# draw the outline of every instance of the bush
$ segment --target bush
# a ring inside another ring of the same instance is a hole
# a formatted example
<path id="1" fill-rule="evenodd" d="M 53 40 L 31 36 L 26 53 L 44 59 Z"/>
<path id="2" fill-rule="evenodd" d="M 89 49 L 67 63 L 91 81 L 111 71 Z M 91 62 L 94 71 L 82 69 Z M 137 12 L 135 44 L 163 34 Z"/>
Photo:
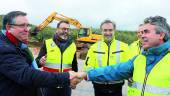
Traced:
<path id="1" fill-rule="evenodd" d="M 129 44 L 136 40 L 137 40 L 136 32 L 131 31 L 127 32 L 129 31 L 118 31 L 115 33 L 115 37 L 116 39 L 126 43 Z"/>

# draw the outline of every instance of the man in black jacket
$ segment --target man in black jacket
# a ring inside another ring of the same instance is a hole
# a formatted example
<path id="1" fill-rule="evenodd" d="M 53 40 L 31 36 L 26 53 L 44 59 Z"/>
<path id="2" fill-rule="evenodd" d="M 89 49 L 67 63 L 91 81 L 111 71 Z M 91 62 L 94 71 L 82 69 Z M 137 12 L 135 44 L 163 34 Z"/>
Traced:
<path id="1" fill-rule="evenodd" d="M 70 72 L 56 73 L 46 72 L 38 70 L 34 61 L 32 54 L 29 50 L 27 46 L 28 42 L 28 37 L 30 25 L 29 24 L 26 15 L 26 13 L 19 11 L 13 11 L 4 16 L 3 21 L 3 29 L 1 33 L 0 34 L 0 81 L 0 95 L 3 96 L 37 96 L 37 90 L 41 87 L 49 87 L 66 86 L 70 86 L 75 87 L 75 86 L 79 81 L 75 76 L 74 72 Z"/>
<path id="2" fill-rule="evenodd" d="M 45 41 L 40 50 L 38 57 L 36 59 L 38 65 L 39 63 L 39 66 L 42 66 L 43 70 L 49 72 L 67 72 L 71 70 L 75 71 L 76 73 L 78 70 L 76 55 L 76 46 L 69 34 L 70 32 L 70 26 L 69 22 L 65 21 L 60 21 L 57 25 L 56 33 L 52 39 L 45 40 Z M 45 88 L 46 92 L 47 92 L 47 96 L 71 96 L 71 88 L 66 86 L 67 87 L 59 86 L 56 88 Z"/>

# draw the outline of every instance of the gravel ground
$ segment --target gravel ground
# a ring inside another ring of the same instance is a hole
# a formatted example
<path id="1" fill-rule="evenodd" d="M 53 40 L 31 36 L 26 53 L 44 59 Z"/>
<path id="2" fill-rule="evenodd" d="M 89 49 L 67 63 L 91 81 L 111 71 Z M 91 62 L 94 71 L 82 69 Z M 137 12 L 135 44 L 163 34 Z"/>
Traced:
<path id="1" fill-rule="evenodd" d="M 90 81 L 83 81 L 79 84 L 78 84 L 76 89 L 72 91 L 72 96 L 94 96 L 94 90 L 92 85 Z M 84 60 L 78 60 L 79 69 L 81 72 L 82 69 L 82 65 L 83 67 Z M 123 88 L 123 96 L 128 96 L 126 94 L 127 86 L 127 82 L 126 82 L 124 87 Z"/>

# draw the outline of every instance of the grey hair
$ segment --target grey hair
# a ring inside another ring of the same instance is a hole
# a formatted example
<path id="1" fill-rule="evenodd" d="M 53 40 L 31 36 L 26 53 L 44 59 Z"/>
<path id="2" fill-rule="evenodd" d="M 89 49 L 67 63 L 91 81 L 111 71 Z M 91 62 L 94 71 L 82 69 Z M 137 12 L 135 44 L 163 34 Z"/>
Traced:
<path id="1" fill-rule="evenodd" d="M 108 23 L 112 23 L 114 30 L 116 30 L 116 26 L 115 22 L 112 21 L 107 19 L 108 20 L 105 20 L 101 23 L 100 28 L 101 29 L 103 25 L 104 24 Z"/>
<path id="2" fill-rule="evenodd" d="M 170 28 L 169 24 L 168 24 L 166 19 L 163 17 L 159 16 L 155 16 L 153 17 L 149 17 L 144 20 L 144 24 L 147 24 L 148 23 L 156 26 L 156 30 L 155 28 L 157 34 L 161 33 L 159 32 L 164 32 L 165 34 L 164 41 L 166 41 L 170 40 Z"/>
<path id="3" fill-rule="evenodd" d="M 6 25 L 9 24 L 14 24 L 15 22 L 15 18 L 18 16 L 24 16 L 28 15 L 24 12 L 20 11 L 12 11 L 8 13 L 3 17 L 3 27 L 2 27 L 5 31 L 6 29 Z"/>

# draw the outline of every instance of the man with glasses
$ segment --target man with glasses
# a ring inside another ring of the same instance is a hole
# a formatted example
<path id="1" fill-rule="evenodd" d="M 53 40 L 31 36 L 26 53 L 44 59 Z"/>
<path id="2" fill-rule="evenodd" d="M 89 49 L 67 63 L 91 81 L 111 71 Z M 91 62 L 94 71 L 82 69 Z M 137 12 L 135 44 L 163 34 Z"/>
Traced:
<path id="1" fill-rule="evenodd" d="M 94 69 L 96 68 L 108 66 L 113 64 L 123 62 L 128 60 L 129 58 L 129 54 L 127 53 L 129 49 L 128 45 L 120 41 L 116 40 L 114 35 L 115 33 L 116 27 L 115 23 L 110 20 L 105 20 L 105 21 L 101 23 L 100 28 L 102 32 L 103 38 L 101 41 L 99 41 L 93 45 L 91 47 L 88 52 L 84 66 L 84 69 L 87 70 Z M 122 80 L 119 81 L 103 82 L 94 81 L 92 82 L 94 87 L 95 95 L 96 96 L 122 96 L 122 86 L 124 83 L 124 81 Z M 98 75 L 100 75 L 99 73 Z"/>
<path id="2" fill-rule="evenodd" d="M 80 80 L 76 79 L 75 74 L 74 72 L 56 73 L 46 72 L 38 70 L 37 67 L 36 63 L 31 52 L 27 46 L 28 42 L 28 38 L 30 26 L 28 20 L 26 16 L 26 13 L 19 11 L 12 11 L 5 15 L 3 19 L 3 29 L 1 33 L 0 34 L 0 95 L 3 96 L 38 96 L 42 94 L 38 95 L 37 91 L 39 87 L 50 87 L 67 86 L 67 87 L 71 85 L 71 86 L 75 88 L 75 86 L 79 81 Z"/>
<path id="3" fill-rule="evenodd" d="M 78 70 L 76 55 L 76 48 L 75 44 L 72 39 L 69 35 L 70 31 L 70 26 L 69 22 L 65 21 L 60 21 L 57 26 L 56 33 L 52 39 L 45 40 L 44 44 L 43 45 L 40 50 L 39 54 L 36 60 L 39 65 L 42 66 L 43 71 L 52 72 L 67 72 L 71 70 L 75 71 L 76 73 Z M 71 96 L 71 88 L 69 87 L 59 86 L 55 88 L 46 88 L 47 96 Z"/>

